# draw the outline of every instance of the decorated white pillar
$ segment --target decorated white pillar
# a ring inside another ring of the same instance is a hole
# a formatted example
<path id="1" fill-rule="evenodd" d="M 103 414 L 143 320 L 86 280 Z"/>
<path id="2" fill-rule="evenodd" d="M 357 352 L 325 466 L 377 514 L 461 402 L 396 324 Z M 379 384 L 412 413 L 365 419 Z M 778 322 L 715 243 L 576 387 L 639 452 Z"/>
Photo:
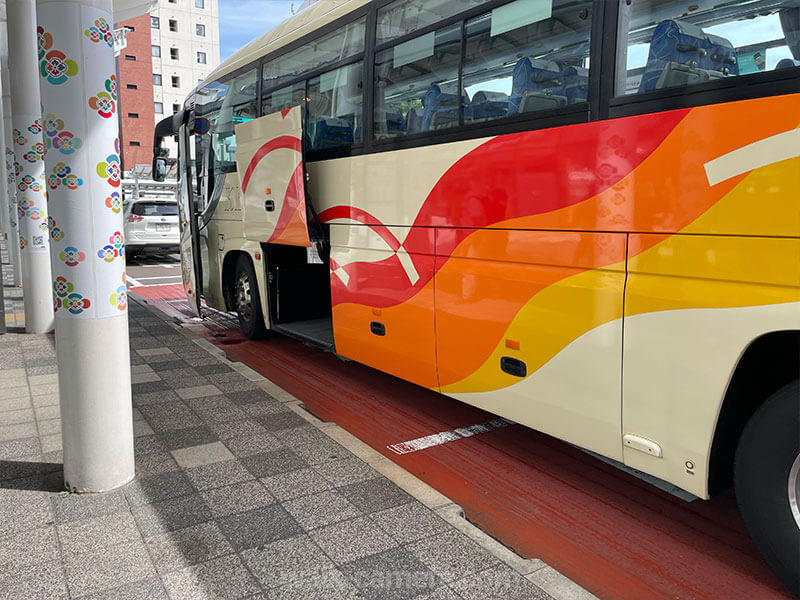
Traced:
<path id="1" fill-rule="evenodd" d="M 26 331 L 30 333 L 45 333 L 53 328 L 53 316 L 46 195 L 43 157 L 44 153 L 38 73 L 36 30 L 36 17 L 34 0 L 7 0 L 10 90 L 11 94 L 14 152 L 17 166 L 16 172 L 18 221 Z"/>
<path id="2" fill-rule="evenodd" d="M 8 69 L 8 55 L 7 22 L 5 12 L 3 12 L 0 24 L 0 85 L 2 89 L 2 155 L 0 157 L 0 212 L 7 216 L 8 233 L 7 248 L 12 268 L 12 284 L 17 287 L 22 285 L 21 263 L 17 222 L 15 157 L 13 147 L 13 129 L 11 113 L 10 83 Z M 1 193 L 5 191 L 5 198 Z"/>
<path id="3" fill-rule="evenodd" d="M 106 491 L 125 484 L 134 477 L 134 462 L 128 326 L 117 109 L 117 86 L 113 49 L 113 22 L 111 0 L 38 0 L 38 53 L 43 105 L 43 119 L 50 214 L 54 300 L 56 312 L 56 347 L 58 359 L 65 483 L 78 491 Z"/>

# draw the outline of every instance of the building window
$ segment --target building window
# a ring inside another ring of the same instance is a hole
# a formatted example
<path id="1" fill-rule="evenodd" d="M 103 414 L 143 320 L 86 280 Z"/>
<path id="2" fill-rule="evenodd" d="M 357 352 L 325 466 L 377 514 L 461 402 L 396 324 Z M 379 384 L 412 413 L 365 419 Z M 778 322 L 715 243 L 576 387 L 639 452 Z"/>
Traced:
<path id="1" fill-rule="evenodd" d="M 128 118 L 134 119 L 138 119 L 140 114 L 136 113 L 128 112 L 130 113 L 127 113 Z"/>
<path id="2" fill-rule="evenodd" d="M 155 112 L 157 114 L 163 114 L 163 103 L 161 102 L 154 102 Z"/>
<path id="3" fill-rule="evenodd" d="M 204 0 L 195 0 L 195 7 L 198 8 L 204 8 Z"/>
<path id="4" fill-rule="evenodd" d="M 135 27 L 128 25 L 123 28 L 127 30 L 130 32 L 135 32 Z"/>
<path id="5" fill-rule="evenodd" d="M 136 141 L 130 141 L 129 145 L 134 147 L 138 147 L 141 146 L 140 142 Z"/>
<path id="6" fill-rule="evenodd" d="M 205 37 L 206 36 L 206 32 L 205 25 L 203 24 L 198 24 L 200 23 L 196 24 L 196 35 L 201 37 Z"/>
<path id="7" fill-rule="evenodd" d="M 132 55 L 125 55 L 125 60 L 132 61 L 136 61 L 136 56 Z"/>
<path id="8" fill-rule="evenodd" d="M 136 84 L 126 84 L 126 88 L 129 89 L 135 90 L 139 88 L 138 87 Z"/>
<path id="9" fill-rule="evenodd" d="M 152 56 L 155 57 L 161 57 L 161 50 L 160 46 L 156 45 L 152 45 Z"/>
<path id="10" fill-rule="evenodd" d="M 171 86 L 174 88 L 179 88 L 180 86 L 180 80 L 179 76 L 171 76 Z"/>
<path id="11" fill-rule="evenodd" d="M 160 29 L 160 18 L 155 16 L 151 16 L 151 28 L 156 29 Z"/>
<path id="12" fill-rule="evenodd" d="M 173 114 L 176 113 L 178 113 L 181 109 L 181 108 L 180 104 L 174 103 L 172 106 L 173 110 Z"/>
<path id="13" fill-rule="evenodd" d="M 160 74 L 155 74 L 154 72 L 153 77 L 153 85 L 156 86 L 162 86 L 162 75 Z"/>
<path id="14" fill-rule="evenodd" d="M 177 32 L 178 30 L 178 25 L 177 20 L 171 19 L 169 21 L 169 31 L 172 32 Z"/>
<path id="15" fill-rule="evenodd" d="M 177 3 L 177 0 L 168 0 L 169 3 Z"/>
<path id="16" fill-rule="evenodd" d="M 197 52 L 197 62 L 200 64 L 206 64 L 207 60 L 206 59 L 206 53 L 204 52 Z"/>
<path id="17" fill-rule="evenodd" d="M 172 60 L 179 60 L 179 52 L 178 48 L 170 48 L 170 56 Z"/>

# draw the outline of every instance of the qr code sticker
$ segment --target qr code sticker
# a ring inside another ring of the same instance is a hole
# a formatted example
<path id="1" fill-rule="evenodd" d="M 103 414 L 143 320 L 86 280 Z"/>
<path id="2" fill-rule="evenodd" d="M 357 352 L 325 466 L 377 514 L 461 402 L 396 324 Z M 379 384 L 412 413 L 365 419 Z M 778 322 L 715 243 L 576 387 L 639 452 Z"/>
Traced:
<path id="1" fill-rule="evenodd" d="M 32 241 L 32 245 L 37 246 L 43 246 L 44 244 L 44 237 L 40 235 L 36 235 L 38 236 L 33 236 Z"/>

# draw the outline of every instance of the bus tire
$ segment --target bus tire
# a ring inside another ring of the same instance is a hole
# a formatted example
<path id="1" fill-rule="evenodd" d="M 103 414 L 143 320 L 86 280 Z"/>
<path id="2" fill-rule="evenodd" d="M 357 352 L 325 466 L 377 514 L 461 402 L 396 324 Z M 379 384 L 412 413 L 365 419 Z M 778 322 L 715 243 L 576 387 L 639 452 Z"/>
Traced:
<path id="1" fill-rule="evenodd" d="M 738 443 L 734 466 L 734 479 L 737 502 L 749 533 L 760 554 L 778 577 L 795 595 L 800 595 L 800 507 L 797 503 L 800 492 L 800 402 L 800 380 L 796 380 L 777 391 L 756 411 L 747 424 Z M 790 503 L 793 497 L 795 504 L 793 508 Z"/>
<path id="2" fill-rule="evenodd" d="M 250 259 L 247 255 L 243 255 L 238 258 L 236 266 L 234 288 L 234 294 L 235 306 L 241 330 L 248 339 L 260 339 L 265 337 L 267 332 L 261 308 L 261 302 L 256 275 Z"/>

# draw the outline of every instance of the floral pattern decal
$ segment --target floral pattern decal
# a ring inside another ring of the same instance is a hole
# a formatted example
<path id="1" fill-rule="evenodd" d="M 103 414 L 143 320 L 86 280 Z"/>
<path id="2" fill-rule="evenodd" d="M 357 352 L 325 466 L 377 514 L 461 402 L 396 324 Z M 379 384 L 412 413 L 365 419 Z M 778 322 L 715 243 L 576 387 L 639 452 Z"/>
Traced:
<path id="1" fill-rule="evenodd" d="M 23 234 L 19 233 L 19 243 L 20 249 L 21 251 L 25 249 L 27 247 L 28 243 L 27 239 L 25 238 Z"/>
<path id="2" fill-rule="evenodd" d="M 42 185 L 38 182 L 30 175 L 24 175 L 20 180 L 17 187 L 20 192 L 24 192 L 30 190 L 34 192 L 38 192 L 42 190 Z"/>
<path id="3" fill-rule="evenodd" d="M 105 203 L 106 207 L 110 209 L 115 213 L 120 213 L 122 204 L 121 197 L 118 192 L 112 192 L 110 196 L 106 198 Z"/>
<path id="4" fill-rule="evenodd" d="M 59 255 L 60 260 L 70 267 L 74 267 L 85 260 L 85 254 L 72 246 L 68 246 Z"/>
<path id="5" fill-rule="evenodd" d="M 79 70 L 77 62 L 68 58 L 64 53 L 58 50 L 51 50 L 45 54 L 44 58 L 40 62 L 40 75 L 53 85 L 60 85 L 68 81 L 69 78 L 78 74 Z"/>
<path id="6" fill-rule="evenodd" d="M 44 128 L 44 142 L 47 149 L 53 148 L 66 155 L 72 154 L 76 150 L 80 149 L 83 145 L 82 140 L 69 131 L 64 130 L 65 125 L 64 121 L 51 114 L 47 114 L 44 119 L 43 130 Z"/>
<path id="7" fill-rule="evenodd" d="M 63 186 L 71 190 L 74 190 L 83 185 L 83 180 L 73 173 L 71 167 L 62 162 L 58 162 L 53 169 L 53 173 L 48 178 L 48 186 L 53 190 Z"/>
<path id="8" fill-rule="evenodd" d="M 31 163 L 35 163 L 43 159 L 46 154 L 47 150 L 44 144 L 40 142 L 36 142 L 31 148 L 28 152 L 23 155 L 23 157 L 27 162 Z"/>
<path id="9" fill-rule="evenodd" d="M 13 133 L 13 138 L 15 144 L 23 146 L 27 144 L 28 140 L 18 128 L 14 128 Z"/>
<path id="10" fill-rule="evenodd" d="M 18 201 L 17 208 L 17 212 L 20 219 L 27 217 L 36 220 L 42 218 L 42 212 L 37 208 L 35 208 L 34 204 L 28 197 L 24 197 Z"/>
<path id="11" fill-rule="evenodd" d="M 94 25 L 84 31 L 84 35 L 91 41 L 95 43 L 105 42 L 109 47 L 113 47 L 113 33 L 109 24 L 104 18 L 100 18 L 94 21 Z"/>
<path id="12" fill-rule="evenodd" d="M 30 133 L 37 135 L 42 132 L 42 119 L 37 119 L 27 128 Z"/>
<path id="13" fill-rule="evenodd" d="M 73 284 L 63 277 L 57 277 L 53 285 L 54 309 L 56 311 L 63 308 L 73 314 L 79 314 L 91 307 L 91 302 L 80 294 L 75 292 Z"/>
<path id="14" fill-rule="evenodd" d="M 44 58 L 47 51 L 52 48 L 53 42 L 53 38 L 51 34 L 45 31 L 43 27 L 39 26 L 37 30 L 38 57 L 40 61 Z"/>
<path id="15" fill-rule="evenodd" d="M 119 258 L 124 258 L 124 238 L 122 232 L 116 231 L 109 239 L 109 244 L 105 245 L 102 249 L 97 252 L 97 256 L 104 261 L 110 263 Z"/>
<path id="16" fill-rule="evenodd" d="M 115 154 L 111 154 L 103 161 L 97 164 L 96 171 L 99 176 L 104 179 L 113 187 L 119 187 L 121 183 L 121 169 L 119 156 Z"/>
<path id="17" fill-rule="evenodd" d="M 111 75 L 105 82 L 105 91 L 99 92 L 96 96 L 92 96 L 89 100 L 89 106 L 99 114 L 102 118 L 111 118 L 116 111 L 116 104 L 118 87 L 115 75 Z"/>
<path id="18" fill-rule="evenodd" d="M 118 310 L 123 311 L 127 308 L 127 293 L 126 286 L 122 285 L 111 295 L 110 300 L 111 305 L 116 307 Z"/>
<path id="19" fill-rule="evenodd" d="M 54 241 L 59 242 L 64 239 L 64 234 L 62 230 L 58 226 L 57 228 L 57 223 L 53 217 L 49 216 L 47 221 L 47 225 L 50 232 L 51 237 Z"/>

